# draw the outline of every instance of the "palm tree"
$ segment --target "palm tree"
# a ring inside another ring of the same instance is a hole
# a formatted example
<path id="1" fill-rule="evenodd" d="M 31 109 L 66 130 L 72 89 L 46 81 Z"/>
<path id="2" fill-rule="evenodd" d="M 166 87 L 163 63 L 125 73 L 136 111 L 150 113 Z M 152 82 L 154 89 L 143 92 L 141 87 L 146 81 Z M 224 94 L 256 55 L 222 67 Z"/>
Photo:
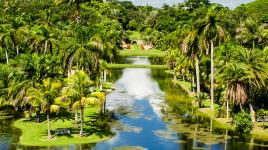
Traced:
<path id="1" fill-rule="evenodd" d="M 4 50 L 5 51 L 6 63 L 9 64 L 8 50 L 13 49 L 14 47 L 14 43 L 13 41 L 14 37 L 13 32 L 14 34 L 14 30 L 10 24 L 1 24 L 0 27 L 0 50 Z"/>
<path id="2" fill-rule="evenodd" d="M 251 92 L 253 88 L 260 89 L 265 86 L 265 84 L 264 80 L 267 79 L 267 73 L 265 70 L 264 64 L 264 60 L 260 59 L 262 55 L 263 54 L 259 51 L 255 50 L 250 50 L 243 48 L 241 49 L 240 49 L 236 52 L 234 60 L 228 63 L 219 70 L 219 80 L 226 83 L 226 92 L 225 96 L 226 102 L 228 107 L 229 99 L 236 101 L 237 105 L 238 103 L 242 112 L 243 110 L 243 105 L 248 102 L 249 102 L 250 110 L 252 117 L 252 121 L 255 122 L 255 113 L 252 105 Z M 227 107 L 227 112 L 229 112 L 229 107 L 228 109 Z M 227 114 L 227 117 L 229 117 L 229 114 Z"/>
<path id="3" fill-rule="evenodd" d="M 54 3 L 57 5 L 62 3 L 75 4 L 76 4 L 77 14 L 77 18 L 75 19 L 79 20 L 80 18 L 80 12 L 81 12 L 80 8 L 80 4 L 87 1 L 89 2 L 92 0 L 54 0 Z"/>
<path id="4" fill-rule="evenodd" d="M 252 47 L 250 48 L 254 49 L 257 42 L 258 43 L 259 43 L 264 40 L 267 39 L 268 36 L 267 31 L 268 25 L 266 24 L 261 24 L 257 21 L 256 20 L 251 18 L 247 18 L 244 22 L 241 23 L 240 27 L 236 29 L 236 34 L 237 32 L 236 39 L 237 39 L 242 42 L 240 43 L 243 44 L 252 44 Z"/>
<path id="5" fill-rule="evenodd" d="M 198 30 L 193 30 L 189 32 L 187 37 L 183 40 L 182 47 L 182 49 L 183 53 L 187 53 L 185 54 L 194 59 L 195 59 L 195 65 L 196 75 L 196 79 L 197 95 L 201 94 L 200 93 L 200 79 L 199 62 L 199 55 L 200 51 L 198 44 L 199 46 L 199 37 Z"/>
<path id="6" fill-rule="evenodd" d="M 225 31 L 223 27 L 224 26 L 221 26 L 216 14 L 218 13 L 221 8 L 216 5 L 214 5 L 210 7 L 204 23 L 204 24 L 201 37 L 203 45 L 206 49 L 210 49 L 211 63 L 211 105 L 211 109 L 214 109 L 214 46 L 219 43 L 225 39 Z"/>
<path id="7" fill-rule="evenodd" d="M 61 86 L 60 82 L 56 81 L 51 80 L 53 79 L 47 78 L 42 81 L 42 83 L 37 85 L 37 88 L 34 88 L 34 87 L 30 89 L 28 94 L 29 94 L 30 103 L 33 105 L 41 106 L 41 110 L 45 113 L 46 113 L 47 118 L 48 134 L 48 139 L 50 140 L 52 138 L 50 130 L 50 119 L 49 117 L 50 113 L 57 112 L 58 112 L 60 107 L 57 105 L 55 105 L 55 100 L 61 87 Z"/>
<path id="8" fill-rule="evenodd" d="M 247 75 L 245 81 L 246 79 L 247 88 L 247 92 L 249 95 L 249 102 L 250 110 L 252 118 L 252 121 L 255 122 L 255 112 L 252 105 L 252 96 L 251 98 L 252 89 L 255 89 L 253 88 L 260 90 L 264 87 L 265 87 L 265 79 L 267 79 L 268 75 L 267 76 L 267 71 L 265 70 L 265 66 L 263 58 L 263 52 L 255 49 L 256 50 L 246 49 L 243 49 L 239 50 L 236 56 L 236 60 L 237 62 L 245 64 L 245 67 Z"/>
<path id="9" fill-rule="evenodd" d="M 90 105 L 92 105 L 98 103 L 98 99 L 93 97 L 86 97 L 91 93 L 90 88 L 93 83 L 89 78 L 87 74 L 83 71 L 77 71 L 69 78 L 68 79 L 67 88 L 71 88 L 74 95 L 76 95 L 77 99 L 77 101 L 73 103 L 72 108 L 74 110 L 80 108 L 80 118 L 81 122 L 80 127 L 80 136 L 83 136 L 83 132 L 84 114 L 84 110 L 85 106 Z"/>
<path id="10" fill-rule="evenodd" d="M 33 27 L 30 33 L 31 34 L 30 37 L 29 41 L 31 45 L 30 47 L 35 51 L 38 53 L 44 52 L 42 53 L 46 54 L 48 51 L 48 47 L 50 51 L 50 53 L 52 53 L 53 47 L 57 45 L 57 30 L 53 29 L 55 28 L 50 28 L 49 26 L 45 25 L 41 25 L 39 26 L 37 25 Z"/>
<path id="11" fill-rule="evenodd" d="M 227 118 L 229 118 L 229 101 L 230 99 L 235 101 L 240 107 L 240 110 L 243 111 L 243 105 L 247 102 L 248 98 L 245 81 L 245 76 L 248 74 L 246 74 L 244 65 L 240 63 L 241 64 L 238 64 L 234 62 L 227 64 L 220 69 L 219 70 L 218 80 L 224 84 L 226 85 L 225 95 L 225 99 L 227 111 Z"/>

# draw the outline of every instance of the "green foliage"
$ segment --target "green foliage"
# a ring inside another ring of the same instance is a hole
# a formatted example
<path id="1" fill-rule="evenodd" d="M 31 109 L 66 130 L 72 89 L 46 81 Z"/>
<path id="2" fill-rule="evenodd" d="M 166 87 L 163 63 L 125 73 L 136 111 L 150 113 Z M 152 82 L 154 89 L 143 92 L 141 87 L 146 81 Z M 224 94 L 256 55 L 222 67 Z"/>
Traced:
<path id="1" fill-rule="evenodd" d="M 250 114 L 249 114 L 245 112 L 241 112 L 237 114 L 235 114 L 234 119 L 234 123 L 236 127 L 236 131 L 240 133 L 244 133 L 246 134 L 250 133 L 253 127 L 253 125 L 251 121 L 251 117 Z"/>

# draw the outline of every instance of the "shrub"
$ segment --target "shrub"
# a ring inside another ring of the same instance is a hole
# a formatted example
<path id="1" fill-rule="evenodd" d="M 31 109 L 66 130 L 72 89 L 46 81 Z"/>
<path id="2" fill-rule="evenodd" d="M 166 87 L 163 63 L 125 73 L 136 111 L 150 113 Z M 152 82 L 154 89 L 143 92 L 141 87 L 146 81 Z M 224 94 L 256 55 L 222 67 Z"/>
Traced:
<path id="1" fill-rule="evenodd" d="M 237 132 L 245 134 L 251 133 L 250 132 L 252 129 L 253 125 L 252 123 L 250 114 L 243 112 L 239 112 L 241 113 L 235 114 L 234 118 L 234 122 L 235 126 Z"/>

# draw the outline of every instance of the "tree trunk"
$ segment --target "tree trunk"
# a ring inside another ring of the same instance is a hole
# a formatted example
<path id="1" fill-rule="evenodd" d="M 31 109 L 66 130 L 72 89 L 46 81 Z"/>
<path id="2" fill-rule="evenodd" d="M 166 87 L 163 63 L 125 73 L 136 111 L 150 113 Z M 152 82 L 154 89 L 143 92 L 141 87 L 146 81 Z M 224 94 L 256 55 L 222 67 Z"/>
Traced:
<path id="1" fill-rule="evenodd" d="M 214 109 L 214 51 L 213 48 L 214 50 L 213 41 L 211 41 L 211 42 L 211 109 Z"/>
<path id="2" fill-rule="evenodd" d="M 243 107 L 240 101 L 239 105 L 241 113 L 242 112 L 244 112 Z"/>
<path id="3" fill-rule="evenodd" d="M 9 63 L 9 59 L 8 54 L 6 48 L 5 50 L 6 62 L 8 65 Z"/>
<path id="4" fill-rule="evenodd" d="M 104 77 L 103 82 L 106 82 L 107 74 L 106 70 L 104 70 Z"/>
<path id="5" fill-rule="evenodd" d="M 176 71 L 174 69 L 173 80 L 177 80 Z"/>
<path id="6" fill-rule="evenodd" d="M 199 60 L 197 54 L 195 57 L 195 62 L 196 68 L 195 66 L 196 70 L 196 89 L 197 87 L 196 91 L 197 89 L 197 95 L 201 94 L 200 93 L 200 75 L 199 64 Z"/>
<path id="7" fill-rule="evenodd" d="M 49 42 L 45 41 L 45 47 L 44 54 L 48 53 L 47 52 L 48 43 Z"/>
<path id="8" fill-rule="evenodd" d="M 35 118 L 36 123 L 39 123 L 40 121 L 40 110 L 36 111 L 36 120 Z"/>
<path id="9" fill-rule="evenodd" d="M 227 83 L 226 92 L 225 99 L 226 103 L 226 107 L 227 119 L 229 119 L 229 101 L 228 96 L 229 94 L 228 85 Z"/>
<path id="10" fill-rule="evenodd" d="M 78 123 L 77 125 L 78 119 L 78 110 L 76 108 L 75 115 L 75 128 L 78 128 Z"/>
<path id="11" fill-rule="evenodd" d="M 16 46 L 17 57 L 19 54 L 19 48 L 20 47 Z"/>
<path id="12" fill-rule="evenodd" d="M 50 124 L 49 113 L 47 113 L 47 124 L 48 130 L 47 128 L 48 134 L 48 139 L 50 140 L 52 138 L 50 130 Z"/>
<path id="13" fill-rule="evenodd" d="M 100 75 L 100 91 L 102 91 L 102 87 L 103 75 L 103 70 Z"/>
<path id="14" fill-rule="evenodd" d="M 251 103 L 249 103 L 250 110 L 251 118 L 252 122 L 255 123 L 256 122 L 255 113 L 255 112 Z"/>
<path id="15" fill-rule="evenodd" d="M 193 94 L 195 92 L 195 88 L 193 87 L 195 84 L 195 78 L 193 74 L 192 77 L 192 85 L 191 86 Z"/>
<path id="16" fill-rule="evenodd" d="M 80 136 L 83 136 L 83 130 L 84 116 L 83 112 L 84 113 L 83 111 L 83 107 L 80 107 L 80 112 L 81 110 L 80 114 L 80 118 L 81 122 L 80 127 Z"/>

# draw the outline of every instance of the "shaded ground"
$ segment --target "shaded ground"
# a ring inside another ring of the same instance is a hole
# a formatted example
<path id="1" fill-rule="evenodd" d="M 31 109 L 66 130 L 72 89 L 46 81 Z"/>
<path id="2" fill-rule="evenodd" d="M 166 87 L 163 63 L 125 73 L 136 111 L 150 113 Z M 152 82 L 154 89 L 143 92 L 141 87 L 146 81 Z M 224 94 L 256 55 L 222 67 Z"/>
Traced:
<path id="1" fill-rule="evenodd" d="M 51 128 L 51 132 L 53 136 L 52 140 L 47 140 L 47 121 L 45 120 L 45 116 L 42 116 L 40 124 L 33 121 L 29 121 L 25 119 L 22 119 L 15 121 L 14 126 L 22 130 L 22 135 L 21 135 L 19 143 L 23 145 L 38 146 L 64 145 L 67 145 L 71 143 L 74 144 L 91 143 L 95 143 L 110 138 L 111 134 L 109 127 L 105 125 L 105 123 L 97 121 L 96 107 L 91 108 L 86 108 L 85 110 L 84 137 L 78 136 L 80 128 L 74 128 L 74 119 L 73 115 L 69 113 L 61 114 L 57 116 L 52 117 L 50 121 Z M 71 130 L 71 136 L 66 135 L 58 136 L 55 135 L 55 130 L 58 128 L 67 128 Z"/>

